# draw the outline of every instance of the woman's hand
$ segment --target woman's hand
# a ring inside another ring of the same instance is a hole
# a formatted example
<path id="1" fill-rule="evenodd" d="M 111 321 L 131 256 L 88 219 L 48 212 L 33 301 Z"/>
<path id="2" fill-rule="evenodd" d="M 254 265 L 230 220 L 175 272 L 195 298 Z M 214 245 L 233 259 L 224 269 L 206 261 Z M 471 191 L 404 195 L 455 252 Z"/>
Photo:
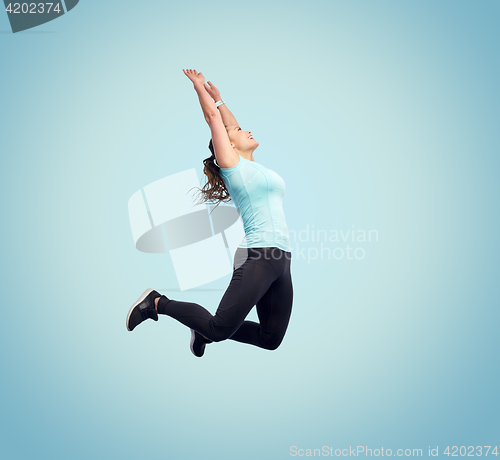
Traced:
<path id="1" fill-rule="evenodd" d="M 183 69 L 184 74 L 192 81 L 194 85 L 201 85 L 203 86 L 205 82 L 205 78 L 201 72 L 198 73 L 197 71 L 193 69 L 189 69 L 185 70 Z"/>
<path id="2" fill-rule="evenodd" d="M 216 102 L 220 100 L 221 99 L 219 90 L 209 81 L 208 82 L 208 86 L 205 82 L 204 86 L 206 90 L 213 99 Z"/>

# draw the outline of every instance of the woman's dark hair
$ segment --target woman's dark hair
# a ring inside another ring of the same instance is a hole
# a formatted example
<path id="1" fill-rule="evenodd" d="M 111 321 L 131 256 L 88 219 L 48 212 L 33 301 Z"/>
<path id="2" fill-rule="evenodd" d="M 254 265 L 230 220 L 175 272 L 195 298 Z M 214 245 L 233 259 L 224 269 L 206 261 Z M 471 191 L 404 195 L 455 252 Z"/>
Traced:
<path id="1" fill-rule="evenodd" d="M 222 202 L 227 202 L 231 200 L 220 171 L 219 166 L 215 163 L 216 159 L 215 152 L 211 138 L 208 147 L 211 152 L 211 156 L 203 160 L 204 166 L 203 172 L 207 177 L 207 181 L 203 187 L 198 189 L 201 195 L 199 203 L 207 202 L 220 204 Z"/>

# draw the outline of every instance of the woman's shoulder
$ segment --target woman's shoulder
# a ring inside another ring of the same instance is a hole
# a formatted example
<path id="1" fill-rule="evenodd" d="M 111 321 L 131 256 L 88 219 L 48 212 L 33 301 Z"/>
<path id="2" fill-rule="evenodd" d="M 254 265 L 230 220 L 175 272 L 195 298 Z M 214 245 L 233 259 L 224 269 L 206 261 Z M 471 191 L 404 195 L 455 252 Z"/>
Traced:
<path id="1" fill-rule="evenodd" d="M 219 165 L 220 171 L 222 176 L 228 176 L 242 168 L 242 167 L 244 163 L 245 159 L 239 155 L 238 154 L 239 159 L 238 163 L 234 166 L 228 168 L 220 167 Z"/>
<path id="2" fill-rule="evenodd" d="M 254 161 L 249 160 L 239 155 L 239 162 L 234 166 L 230 168 L 224 168 L 220 167 L 220 169 L 222 176 L 228 176 L 232 174 L 237 171 L 251 171 L 251 170 L 255 171 L 259 171 L 263 173 L 267 172 L 267 168 L 258 163 Z"/>

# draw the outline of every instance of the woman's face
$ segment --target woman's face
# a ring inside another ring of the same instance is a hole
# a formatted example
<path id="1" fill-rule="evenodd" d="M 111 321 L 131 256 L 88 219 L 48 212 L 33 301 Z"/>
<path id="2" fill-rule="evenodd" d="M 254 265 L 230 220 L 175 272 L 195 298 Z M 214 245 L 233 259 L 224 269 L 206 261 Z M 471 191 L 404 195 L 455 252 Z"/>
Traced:
<path id="1" fill-rule="evenodd" d="M 226 127 L 230 141 L 233 146 L 239 150 L 243 151 L 248 150 L 254 150 L 259 144 L 253 137 L 250 131 L 246 131 L 242 130 L 240 126 L 229 126 Z"/>

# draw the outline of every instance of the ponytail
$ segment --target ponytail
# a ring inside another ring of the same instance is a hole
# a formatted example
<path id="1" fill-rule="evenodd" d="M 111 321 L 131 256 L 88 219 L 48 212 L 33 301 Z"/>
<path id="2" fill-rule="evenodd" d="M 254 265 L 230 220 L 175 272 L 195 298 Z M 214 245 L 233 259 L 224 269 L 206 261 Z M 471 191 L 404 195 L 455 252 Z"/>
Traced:
<path id="1" fill-rule="evenodd" d="M 216 158 L 212 140 L 211 138 L 208 147 L 211 152 L 211 156 L 203 160 L 204 166 L 203 172 L 207 177 L 207 181 L 203 187 L 198 189 L 201 194 L 201 197 L 199 203 L 207 202 L 220 204 L 222 202 L 227 202 L 231 200 L 227 189 L 221 174 L 220 169 L 216 162 Z"/>

